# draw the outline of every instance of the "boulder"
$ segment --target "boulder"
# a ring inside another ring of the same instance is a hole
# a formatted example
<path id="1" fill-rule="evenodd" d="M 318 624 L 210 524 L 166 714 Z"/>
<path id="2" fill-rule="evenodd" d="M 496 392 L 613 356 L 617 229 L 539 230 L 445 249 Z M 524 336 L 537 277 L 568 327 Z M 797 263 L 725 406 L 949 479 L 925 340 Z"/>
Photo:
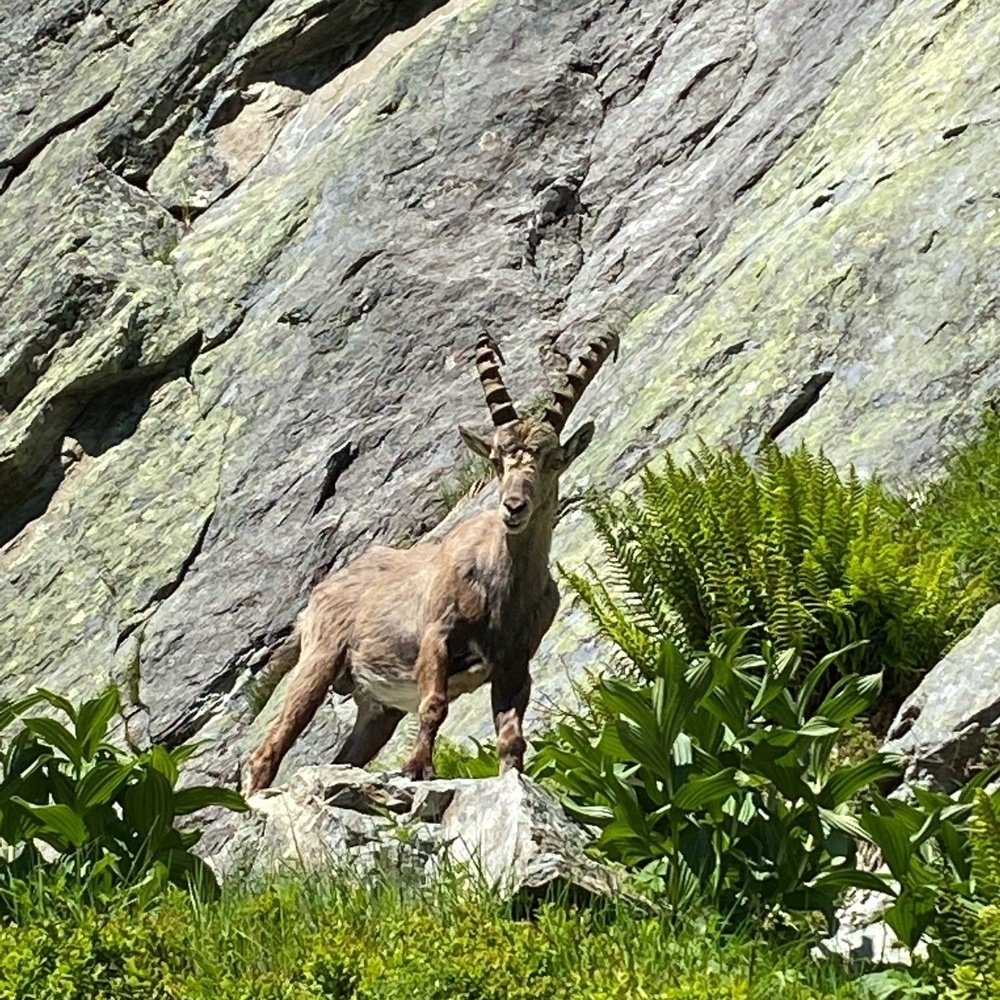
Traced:
<path id="1" fill-rule="evenodd" d="M 951 650 L 924 678 L 918 687 L 904 702 L 890 728 L 882 750 L 900 754 L 906 759 L 906 782 L 927 781 L 947 791 L 954 791 L 968 779 L 970 769 L 980 762 L 984 749 L 995 745 L 1000 732 L 1000 604 L 987 611 L 976 627 Z"/>
<path id="2" fill-rule="evenodd" d="M 340 870 L 362 877 L 391 870 L 426 882 L 445 869 L 463 872 L 510 896 L 562 889 L 583 897 L 619 895 L 625 890 L 618 872 L 585 856 L 588 832 L 568 819 L 557 800 L 530 779 L 512 770 L 497 778 L 413 781 L 396 775 L 370 773 L 354 767 L 331 765 L 301 767 L 286 787 L 269 789 L 250 798 L 251 812 L 230 819 L 227 838 L 207 859 L 223 879 L 235 873 L 263 873 L 289 865 Z"/>
<path id="3" fill-rule="evenodd" d="M 812 950 L 816 956 L 835 955 L 854 962 L 867 962 L 890 965 L 910 965 L 915 954 L 899 942 L 890 926 L 882 919 L 882 915 L 890 900 L 884 893 L 870 890 L 856 890 L 850 893 L 844 904 L 837 912 L 837 929 L 833 934 L 823 940 Z M 919 955 L 926 955 L 926 947 L 922 945 L 915 951 Z"/>

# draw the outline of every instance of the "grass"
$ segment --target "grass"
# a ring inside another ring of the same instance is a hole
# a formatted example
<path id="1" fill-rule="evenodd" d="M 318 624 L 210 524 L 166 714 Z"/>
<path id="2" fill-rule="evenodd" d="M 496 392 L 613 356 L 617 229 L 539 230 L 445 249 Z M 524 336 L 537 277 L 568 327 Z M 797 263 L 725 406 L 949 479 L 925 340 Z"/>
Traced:
<path id="1" fill-rule="evenodd" d="M 15 924 L 0 927 L 0 1000 L 316 1000 L 327 997 L 348 1000 L 630 1000 L 635 997 L 662 1000 L 794 1000 L 863 997 L 864 992 L 842 967 L 810 958 L 805 944 L 754 935 L 723 934 L 718 919 L 695 913 L 676 918 L 639 916 L 612 902 L 576 910 L 560 899 L 540 904 L 528 920 L 488 891 L 463 892 L 446 879 L 427 889 L 408 891 L 390 878 L 373 887 L 352 886 L 333 876 L 286 877 L 256 886 L 228 886 L 218 900 L 206 903 L 173 888 L 151 907 L 142 910 L 128 894 L 97 904 L 65 886 L 25 895 Z"/>

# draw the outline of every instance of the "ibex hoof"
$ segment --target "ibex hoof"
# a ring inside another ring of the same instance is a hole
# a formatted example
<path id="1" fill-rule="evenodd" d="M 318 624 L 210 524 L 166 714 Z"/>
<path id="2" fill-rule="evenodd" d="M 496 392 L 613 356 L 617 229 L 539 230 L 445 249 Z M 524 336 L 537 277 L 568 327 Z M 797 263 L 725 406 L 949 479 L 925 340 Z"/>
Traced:
<path id="1" fill-rule="evenodd" d="M 431 761 L 415 760 L 412 759 L 403 766 L 403 775 L 408 778 L 414 781 L 431 780 L 437 776 Z"/>
<path id="2" fill-rule="evenodd" d="M 500 758 L 500 763 L 499 767 L 500 773 L 505 773 L 510 770 L 514 770 L 520 773 L 524 772 L 523 757 L 519 756 L 504 756 Z"/>
<path id="3" fill-rule="evenodd" d="M 270 786 L 274 779 L 277 769 L 273 764 L 266 760 L 262 760 L 255 757 L 250 761 L 249 776 L 245 794 L 250 795 Z"/>

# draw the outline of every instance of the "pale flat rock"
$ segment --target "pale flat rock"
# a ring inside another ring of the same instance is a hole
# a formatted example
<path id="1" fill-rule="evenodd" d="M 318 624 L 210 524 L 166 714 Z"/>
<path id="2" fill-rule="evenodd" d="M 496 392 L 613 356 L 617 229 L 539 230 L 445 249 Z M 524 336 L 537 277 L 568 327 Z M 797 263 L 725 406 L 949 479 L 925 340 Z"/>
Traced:
<path id="1" fill-rule="evenodd" d="M 492 779 L 463 779 L 420 782 L 348 767 L 301 767 L 286 787 L 268 790 L 250 798 L 251 813 L 226 820 L 227 839 L 220 843 L 218 829 L 212 832 L 216 845 L 208 860 L 220 873 L 273 870 L 288 865 L 335 870 L 358 876 L 386 870 L 402 870 L 426 881 L 446 865 L 449 871 L 461 871 L 507 895 L 565 889 L 588 896 L 615 896 L 625 891 L 619 873 L 585 856 L 589 833 L 567 818 L 557 800 L 529 778 L 512 771 Z"/>
<path id="2" fill-rule="evenodd" d="M 845 903 L 837 912 L 838 927 L 835 933 L 824 939 L 812 951 L 818 957 L 834 955 L 853 962 L 883 965 L 911 965 L 914 959 L 926 958 L 928 952 L 925 942 L 920 942 L 912 952 L 899 941 L 891 927 L 881 917 L 891 898 L 883 893 L 867 890 L 855 890 L 850 893 Z"/>

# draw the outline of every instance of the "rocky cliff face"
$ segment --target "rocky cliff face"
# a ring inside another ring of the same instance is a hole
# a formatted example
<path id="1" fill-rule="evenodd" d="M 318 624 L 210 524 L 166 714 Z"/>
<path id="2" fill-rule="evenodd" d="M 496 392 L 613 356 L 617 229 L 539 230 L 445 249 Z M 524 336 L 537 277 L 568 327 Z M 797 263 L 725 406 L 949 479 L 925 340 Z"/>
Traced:
<path id="1" fill-rule="evenodd" d="M 594 328 L 621 327 L 623 358 L 600 374 L 579 410 L 597 421 L 599 437 L 565 486 L 571 497 L 590 484 L 617 485 L 667 446 L 682 450 L 699 436 L 752 448 L 766 432 L 823 446 L 836 459 L 905 479 L 927 472 L 1000 381 L 997 303 L 1000 287 L 1000 15 L 993 0 L 578 0 L 166 0 L 10 0 L 0 23 L 0 693 L 19 693 L 38 683 L 78 696 L 116 676 L 131 685 L 156 740 L 206 740 L 205 769 L 228 781 L 266 713 L 268 665 L 315 579 L 374 541 L 409 542 L 441 519 L 440 491 L 463 459 L 454 424 L 486 420 L 469 357 L 481 321 L 503 342 L 515 397 L 531 404 Z M 535 665 L 542 702 L 592 655 L 568 604 Z M 584 517 L 571 509 L 557 530 L 557 558 L 574 567 L 593 554 Z M 321 760 L 336 736 L 338 711 L 308 732 L 291 762 Z M 485 704 L 470 697 L 454 706 L 453 727 L 484 731 Z"/>

